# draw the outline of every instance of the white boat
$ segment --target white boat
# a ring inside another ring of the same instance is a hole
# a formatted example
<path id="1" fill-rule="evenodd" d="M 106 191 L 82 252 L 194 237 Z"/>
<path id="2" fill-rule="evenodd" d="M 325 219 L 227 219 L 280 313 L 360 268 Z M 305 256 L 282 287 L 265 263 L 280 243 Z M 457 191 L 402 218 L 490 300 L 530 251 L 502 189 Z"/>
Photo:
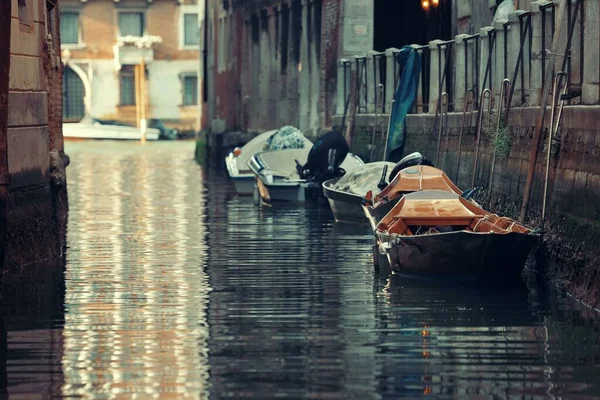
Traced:
<path id="1" fill-rule="evenodd" d="M 97 123 L 83 123 L 63 123 L 63 137 L 68 138 L 93 139 L 122 140 L 141 140 L 142 136 L 141 129 L 134 127 L 115 125 L 105 125 Z M 149 127 L 146 131 L 146 140 L 158 140 L 160 131 Z"/>
<path id="2" fill-rule="evenodd" d="M 321 193 L 321 182 L 301 177 L 297 165 L 306 165 L 311 148 L 305 149 L 294 149 L 271 152 L 262 152 L 255 155 L 251 158 L 249 165 L 256 177 L 256 185 L 254 193 L 256 202 L 260 200 L 269 203 L 275 201 L 302 202 L 313 194 Z M 349 173 L 365 163 L 356 155 L 349 153 L 339 167 Z"/>
<path id="3" fill-rule="evenodd" d="M 235 186 L 236 192 L 240 195 L 252 195 L 256 179 L 248 165 L 250 158 L 259 152 L 263 151 L 269 139 L 280 130 L 271 130 L 258 135 L 241 148 L 237 148 L 230 152 L 225 160 L 227 171 Z M 309 149 L 313 145 L 309 139 L 302 137 L 305 147 Z"/>

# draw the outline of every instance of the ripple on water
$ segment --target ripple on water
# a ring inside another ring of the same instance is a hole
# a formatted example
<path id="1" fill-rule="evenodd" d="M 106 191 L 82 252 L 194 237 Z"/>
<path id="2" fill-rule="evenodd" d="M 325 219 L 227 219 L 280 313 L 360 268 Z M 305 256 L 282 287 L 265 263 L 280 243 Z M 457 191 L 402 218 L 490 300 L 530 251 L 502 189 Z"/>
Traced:
<path id="1" fill-rule="evenodd" d="M 250 199 L 236 198 L 223 173 L 205 172 L 192 161 L 193 143 L 132 143 L 88 142 L 68 144 L 70 213 L 66 267 L 42 268 L 40 274 L 61 271 L 43 279 L 30 279 L 35 269 L 4 282 L 3 331 L 1 352 L 7 361 L 0 371 L 10 394 L 100 398 L 163 397 L 361 399 L 433 397 L 442 398 L 600 398 L 600 329 L 597 316 L 554 294 L 533 286 L 499 290 L 473 288 L 373 274 L 368 229 L 334 223 L 327 207 L 287 205 L 257 210 Z"/>

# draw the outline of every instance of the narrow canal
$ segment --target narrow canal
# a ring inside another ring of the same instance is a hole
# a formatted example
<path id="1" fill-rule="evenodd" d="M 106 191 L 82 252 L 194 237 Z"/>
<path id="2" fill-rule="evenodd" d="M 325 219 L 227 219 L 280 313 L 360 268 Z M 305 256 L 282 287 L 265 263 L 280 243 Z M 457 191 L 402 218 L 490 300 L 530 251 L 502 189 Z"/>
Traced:
<path id="1" fill-rule="evenodd" d="M 107 399 L 132 398 L 206 398 L 261 399 L 274 398 L 347 399 L 418 398 L 600 398 L 600 316 L 560 294 L 530 284 L 506 290 L 478 289 L 374 274 L 371 266 L 369 229 L 336 224 L 326 206 L 288 206 L 257 209 L 250 198 L 237 198 L 223 173 L 203 171 L 192 159 L 192 142 L 148 143 L 76 142 L 67 144 L 70 209 L 66 261 L 59 266 L 41 265 L 4 277 L 0 335 L 0 399 L 9 395 L 21 398 L 74 397 Z"/>

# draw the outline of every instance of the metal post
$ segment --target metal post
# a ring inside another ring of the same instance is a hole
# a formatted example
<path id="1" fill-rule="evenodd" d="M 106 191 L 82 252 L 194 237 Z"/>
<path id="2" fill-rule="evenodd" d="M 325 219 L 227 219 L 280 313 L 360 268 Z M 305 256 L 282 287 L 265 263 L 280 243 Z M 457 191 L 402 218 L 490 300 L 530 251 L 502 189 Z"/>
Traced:
<path id="1" fill-rule="evenodd" d="M 460 165 L 461 157 L 462 141 L 466 118 L 466 114 L 470 107 L 470 114 L 469 123 L 468 127 L 470 128 L 472 122 L 473 112 L 475 104 L 475 90 L 469 89 L 466 93 L 465 97 L 465 101 L 463 111 L 463 115 L 461 129 L 459 135 L 458 149 L 457 156 L 457 165 L 455 181 L 458 182 Z"/>
<path id="2" fill-rule="evenodd" d="M 436 158 L 436 165 L 439 165 L 439 162 L 441 147 L 442 132 L 444 131 L 445 118 L 447 118 L 448 104 L 448 93 L 444 91 L 441 96 L 440 115 L 440 121 L 438 129 L 438 140 Z M 443 170 L 443 165 L 442 168 Z"/>
<path id="3" fill-rule="evenodd" d="M 392 114 L 394 109 L 395 99 L 392 99 L 390 106 L 389 116 L 388 119 L 388 123 L 385 140 L 385 145 L 384 150 L 383 161 L 387 161 L 387 154 L 389 137 L 391 121 Z"/>
<path id="4" fill-rule="evenodd" d="M 554 78 L 551 115 L 548 133 L 547 149 L 546 160 L 545 177 L 542 210 L 542 230 L 544 229 L 544 225 L 546 213 L 549 176 L 551 154 L 552 142 L 553 138 L 557 138 L 557 134 L 559 127 L 565 100 L 561 98 L 558 114 L 555 123 L 556 103 L 561 96 L 559 93 L 560 83 L 564 81 L 563 95 L 567 93 L 568 87 L 568 74 L 564 72 L 558 72 Z"/>
<path id="5" fill-rule="evenodd" d="M 506 93 L 510 90 L 511 84 L 510 80 L 504 79 L 501 86 L 501 90 L 499 102 L 497 110 L 498 115 L 497 116 L 496 133 L 494 143 L 494 148 L 491 167 L 490 173 L 490 177 L 488 187 L 488 194 L 490 198 L 490 204 L 491 202 L 491 197 L 493 181 L 496 160 L 497 152 L 497 144 L 499 136 L 500 127 L 502 119 L 502 113 L 505 102 L 505 108 L 509 108 L 510 104 L 506 98 Z M 503 125 L 507 126 L 507 121 L 505 120 Z"/>
<path id="6" fill-rule="evenodd" d="M 379 91 L 375 93 L 375 121 L 374 126 L 372 132 L 372 139 L 370 157 L 370 161 L 373 162 L 373 158 L 375 145 L 375 138 L 377 130 L 379 127 L 379 112 L 383 110 L 381 110 L 381 105 L 383 102 L 383 91 L 384 87 L 381 83 L 378 85 Z"/>
<path id="7" fill-rule="evenodd" d="M 520 221 L 523 222 L 527 213 L 535 171 L 535 167 L 537 163 L 538 150 L 541 139 L 547 104 L 547 100 L 549 96 L 550 88 L 549 82 L 552 78 L 553 69 L 549 66 L 545 72 L 546 76 L 540 108 L 540 114 L 536 123 L 534 138 L 530 154 L 529 167 L 523 195 L 523 200 L 520 212 Z M 562 32 L 563 22 L 566 15 L 565 10 L 567 6 L 567 0 L 561 0 L 558 4 L 557 22 L 552 44 L 552 48 L 549 54 L 549 64 L 552 65 L 556 60 L 556 54 L 560 44 Z"/>
<path id="8" fill-rule="evenodd" d="M 142 57 L 140 65 L 140 104 L 141 102 L 140 109 L 140 119 L 141 139 L 142 143 L 146 141 L 146 131 L 147 127 L 146 112 L 146 90 L 145 67 L 145 63 Z"/>
<path id="9" fill-rule="evenodd" d="M 476 176 L 477 172 L 480 149 L 481 133 L 483 122 L 483 111 L 486 98 L 488 99 L 488 103 L 489 111 L 491 111 L 492 99 L 492 93 L 490 89 L 486 89 L 482 91 L 479 103 L 480 106 L 477 132 L 476 149 L 471 186 L 472 188 L 475 187 Z"/>

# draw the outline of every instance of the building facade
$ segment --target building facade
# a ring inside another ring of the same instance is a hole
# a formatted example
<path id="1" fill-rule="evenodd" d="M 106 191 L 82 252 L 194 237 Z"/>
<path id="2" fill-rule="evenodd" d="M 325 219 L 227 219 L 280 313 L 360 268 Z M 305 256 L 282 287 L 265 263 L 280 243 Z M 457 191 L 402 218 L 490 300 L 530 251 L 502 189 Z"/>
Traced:
<path id="1" fill-rule="evenodd" d="M 314 133 L 331 123 L 331 112 L 335 94 L 336 64 L 339 54 L 354 48 L 365 50 L 372 45 L 372 28 L 369 24 L 369 15 L 372 11 L 363 0 L 283 0 L 270 1 L 248 0 L 206 0 L 206 15 L 207 23 L 203 30 L 206 55 L 203 68 L 205 72 L 206 87 L 203 93 L 206 104 L 206 127 L 215 132 L 230 130 L 259 131 L 275 128 L 284 125 L 293 125 L 309 134 Z M 342 7 L 358 16 L 353 20 L 342 18 Z M 344 29 L 351 29 L 348 33 L 344 34 Z"/>
<path id="2" fill-rule="evenodd" d="M 69 160 L 64 153 L 62 135 L 62 113 L 60 43 L 56 0 L 9 0 L 0 2 L 0 272 L 23 265 L 60 256 L 66 227 L 67 198 L 65 168 Z"/>
<path id="3" fill-rule="evenodd" d="M 206 51 L 204 72 L 206 84 L 203 99 L 206 103 L 206 127 L 215 133 L 229 130 L 260 131 L 290 124 L 311 135 L 330 128 L 337 101 L 345 104 L 346 100 L 337 97 L 337 63 L 341 59 L 393 47 L 426 42 L 440 37 L 450 39 L 457 29 L 452 19 L 456 3 L 450 0 L 440 0 L 430 9 L 424 9 L 421 0 L 206 0 L 206 26 L 201 30 L 205 36 L 202 41 Z M 489 14 L 491 1 L 485 0 Z"/>
<path id="4" fill-rule="evenodd" d="M 62 0 L 60 6 L 60 25 L 62 41 L 61 45 L 64 65 L 63 116 L 66 122 L 75 122 L 87 117 L 120 121 L 134 125 L 139 123 L 142 108 L 147 119 L 161 119 L 165 125 L 185 130 L 196 130 L 199 123 L 199 62 L 200 48 L 199 19 L 202 15 L 202 4 L 194 0 Z"/>

